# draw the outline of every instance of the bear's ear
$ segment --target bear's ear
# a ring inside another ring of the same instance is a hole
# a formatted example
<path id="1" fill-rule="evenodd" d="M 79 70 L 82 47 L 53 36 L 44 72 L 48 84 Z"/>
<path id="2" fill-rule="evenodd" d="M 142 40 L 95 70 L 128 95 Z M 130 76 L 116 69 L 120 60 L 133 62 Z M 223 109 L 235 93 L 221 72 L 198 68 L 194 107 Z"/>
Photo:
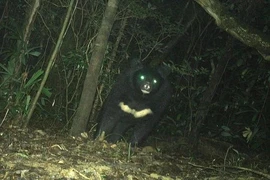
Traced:
<path id="1" fill-rule="evenodd" d="M 163 78 L 167 77 L 171 72 L 171 69 L 167 66 L 164 64 L 163 65 L 159 65 L 157 69 L 158 69 L 158 71 Z"/>
<path id="2" fill-rule="evenodd" d="M 132 59 L 131 60 L 131 68 L 134 68 L 132 69 L 137 68 L 142 68 L 143 66 L 143 65 L 140 59 L 138 58 L 134 58 Z"/>

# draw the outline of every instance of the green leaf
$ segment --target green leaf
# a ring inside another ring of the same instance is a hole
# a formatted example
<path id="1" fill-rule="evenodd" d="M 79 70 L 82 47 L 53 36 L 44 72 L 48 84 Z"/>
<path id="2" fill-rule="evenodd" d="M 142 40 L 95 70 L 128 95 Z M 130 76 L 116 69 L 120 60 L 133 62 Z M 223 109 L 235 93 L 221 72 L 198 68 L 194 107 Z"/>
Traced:
<path id="1" fill-rule="evenodd" d="M 0 64 L 0 66 L 6 73 L 7 74 L 11 74 L 9 71 L 4 65 Z"/>
<path id="2" fill-rule="evenodd" d="M 245 127 L 245 131 L 242 132 L 243 137 L 245 137 L 248 143 L 250 141 L 253 134 L 252 130 L 248 127 L 249 128 Z"/>
<path id="3" fill-rule="evenodd" d="M 178 114 L 176 118 L 176 120 L 180 120 L 182 115 L 183 114 Z"/>
<path id="4" fill-rule="evenodd" d="M 27 88 L 35 83 L 38 78 L 44 73 L 44 71 L 40 69 L 41 70 L 39 70 L 35 73 L 33 75 L 30 80 L 28 80 L 26 84 L 25 83 L 24 88 Z"/>
<path id="5" fill-rule="evenodd" d="M 243 59 L 238 59 L 236 63 L 239 68 L 243 63 Z"/>
<path id="6" fill-rule="evenodd" d="M 242 76 L 245 76 L 249 70 L 247 67 L 245 70 L 243 70 L 241 74 L 242 78 L 244 77 Z"/>
<path id="7" fill-rule="evenodd" d="M 253 115 L 252 122 L 256 122 L 256 120 L 259 114 L 257 113 L 256 113 Z"/>
<path id="8" fill-rule="evenodd" d="M 44 106 L 45 106 L 45 98 L 41 98 L 41 105 Z"/>
<path id="9" fill-rule="evenodd" d="M 31 52 L 29 52 L 29 56 L 30 55 L 37 57 L 41 54 L 41 52 L 35 51 Z"/>
<path id="10" fill-rule="evenodd" d="M 31 97 L 29 96 L 31 95 L 27 95 L 25 109 L 25 111 L 27 111 L 30 104 Z"/>
<path id="11" fill-rule="evenodd" d="M 15 67 L 15 61 L 14 63 L 15 59 L 11 59 L 8 63 L 8 67 L 7 68 L 10 75 L 13 75 Z"/>
<path id="12" fill-rule="evenodd" d="M 231 137 L 231 134 L 225 131 L 224 131 L 220 134 L 224 137 Z"/>
<path id="13" fill-rule="evenodd" d="M 230 128 L 226 126 L 222 126 L 221 128 L 225 131 L 230 131 Z"/>
<path id="14" fill-rule="evenodd" d="M 42 93 L 49 98 L 49 96 L 50 98 L 52 94 L 49 89 L 50 88 L 45 88 L 45 86 L 42 90 Z"/>

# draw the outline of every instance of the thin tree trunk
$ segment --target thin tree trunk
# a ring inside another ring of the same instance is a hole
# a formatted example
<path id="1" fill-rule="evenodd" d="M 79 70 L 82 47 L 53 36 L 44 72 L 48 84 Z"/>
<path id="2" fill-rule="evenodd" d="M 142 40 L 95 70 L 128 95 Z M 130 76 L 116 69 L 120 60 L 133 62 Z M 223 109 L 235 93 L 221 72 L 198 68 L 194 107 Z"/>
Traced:
<path id="1" fill-rule="evenodd" d="M 26 52 L 29 41 L 31 34 L 34 22 L 35 22 L 36 16 L 38 12 L 38 10 L 40 6 L 40 0 L 32 0 L 31 2 L 30 0 L 30 5 L 28 11 L 27 10 L 26 20 L 23 26 L 23 33 L 22 42 L 20 39 L 18 42 L 18 46 L 20 49 L 20 53 L 19 58 L 17 62 L 13 62 L 16 64 L 15 69 L 15 73 L 14 71 L 15 77 L 18 77 L 21 72 L 21 66 L 23 61 L 24 63 L 25 52 Z M 16 60 L 18 59 L 13 59 Z"/>
<path id="2" fill-rule="evenodd" d="M 124 18 L 121 22 L 121 24 L 120 29 L 119 29 L 117 38 L 113 46 L 112 54 L 108 63 L 107 67 L 105 68 L 106 70 L 105 74 L 106 73 L 110 73 L 112 66 L 114 61 L 115 63 L 115 58 L 117 54 L 117 51 L 119 47 L 119 45 L 123 36 L 124 36 L 124 31 L 127 24 L 127 22 L 128 18 Z M 104 104 L 103 103 L 100 98 L 100 96 L 102 93 L 105 86 L 104 83 L 108 81 L 109 76 L 108 76 L 102 79 L 102 81 L 103 82 L 100 86 L 100 87 L 98 91 L 98 95 L 97 95 L 93 104 L 93 108 L 91 108 L 95 110 L 98 108 L 96 108 L 100 101 L 100 104 Z M 93 111 L 92 110 L 90 117 L 91 121 L 93 119 L 95 119 L 97 113 L 93 113 Z"/>
<path id="3" fill-rule="evenodd" d="M 29 112 L 23 125 L 24 128 L 27 127 L 34 111 L 38 100 L 41 94 L 43 88 L 46 82 L 52 67 L 57 54 L 59 51 L 62 44 L 65 33 L 68 27 L 68 23 L 70 20 L 70 16 L 71 18 L 73 3 L 74 5 L 74 0 L 71 0 L 69 6 L 65 19 L 55 47 L 53 52 L 48 63 L 44 76 L 41 82 L 40 86 L 34 99 L 31 103 L 31 105 L 29 111 Z"/>
<path id="4" fill-rule="evenodd" d="M 206 117 L 209 111 L 209 107 L 215 94 L 217 88 L 219 84 L 226 69 L 228 61 L 231 59 L 231 53 L 230 53 L 232 45 L 232 41 L 230 38 L 227 43 L 226 48 L 226 52 L 224 56 L 220 59 L 211 77 L 208 88 L 204 92 L 197 111 L 195 115 L 193 124 L 190 124 L 190 129 L 191 129 L 189 137 L 193 147 L 193 151 L 196 152 L 197 150 L 199 137 L 198 139 L 198 136 L 200 128 Z"/>
<path id="5" fill-rule="evenodd" d="M 19 53 L 19 54 L 18 58 L 11 58 L 9 62 L 9 64 L 12 64 L 12 66 L 14 69 L 13 74 L 13 78 L 10 79 L 11 87 L 11 92 L 13 89 L 12 79 L 19 79 L 20 75 L 21 77 L 22 69 L 22 65 L 25 60 L 25 56 L 27 49 L 27 48 L 31 34 L 38 10 L 40 6 L 40 0 L 31 0 L 29 3 L 29 7 L 28 7 L 26 16 L 25 21 L 23 27 L 22 38 L 17 41 L 17 45 Z M 22 125 L 24 116 L 24 114 L 20 113 L 18 113 L 16 117 L 16 121 L 14 123 L 18 125 Z M 15 106 L 21 103 L 19 98 L 16 98 Z"/>
<path id="6" fill-rule="evenodd" d="M 70 134 L 76 136 L 85 131 L 90 114 L 92 107 L 98 83 L 98 79 L 104 56 L 107 45 L 109 35 L 114 22 L 115 17 L 118 5 L 118 0 L 109 0 L 105 11 L 101 26 L 98 33 L 92 55 L 90 60 L 89 65 L 84 83 L 84 85 L 81 96 L 80 102 L 75 115 L 73 119 L 73 122 L 70 130 Z"/>

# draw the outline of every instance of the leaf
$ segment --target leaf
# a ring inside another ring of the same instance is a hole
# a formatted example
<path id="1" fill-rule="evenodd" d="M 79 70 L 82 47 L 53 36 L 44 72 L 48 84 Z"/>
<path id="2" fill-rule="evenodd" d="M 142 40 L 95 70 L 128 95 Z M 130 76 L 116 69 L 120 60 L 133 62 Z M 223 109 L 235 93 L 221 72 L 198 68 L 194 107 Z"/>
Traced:
<path id="1" fill-rule="evenodd" d="M 253 133 L 250 128 L 245 127 L 246 130 L 242 132 L 243 137 L 245 137 L 248 143 L 251 139 L 251 137 Z"/>
<path id="2" fill-rule="evenodd" d="M 45 86 L 42 90 L 42 93 L 49 98 L 49 96 L 50 98 L 52 94 L 49 89 L 50 88 L 45 88 Z"/>
<path id="3" fill-rule="evenodd" d="M 26 100 L 25 111 L 27 111 L 30 103 L 31 98 L 30 95 L 27 95 Z"/>
<path id="4" fill-rule="evenodd" d="M 24 88 L 27 88 L 35 83 L 38 78 L 44 73 L 44 71 L 40 69 L 41 70 L 39 70 L 35 73 L 33 75 L 30 79 L 31 80 L 28 80 L 26 84 L 25 83 Z"/>
<path id="5" fill-rule="evenodd" d="M 221 135 L 224 137 L 231 137 L 231 134 L 228 132 L 224 131 L 220 133 L 222 134 Z"/>
<path id="6" fill-rule="evenodd" d="M 14 63 L 15 59 L 12 58 L 8 63 L 8 67 L 7 68 L 10 75 L 13 75 L 15 67 L 15 61 Z"/>
<path id="7" fill-rule="evenodd" d="M 258 114 L 257 112 L 253 117 L 252 120 L 252 122 L 255 122 L 257 118 Z"/>
<path id="8" fill-rule="evenodd" d="M 10 71 L 3 65 L 1 63 L 0 66 L 6 73 L 6 74 L 10 74 L 11 75 Z"/>
<path id="9" fill-rule="evenodd" d="M 243 59 L 238 59 L 236 63 L 239 68 L 243 63 Z"/>
<path id="10" fill-rule="evenodd" d="M 33 51 L 28 53 L 30 54 L 28 55 L 31 55 L 37 57 L 42 53 L 37 51 Z"/>
<path id="11" fill-rule="evenodd" d="M 177 121 L 181 119 L 181 115 L 183 114 L 178 114 L 176 118 Z"/>
<path id="12" fill-rule="evenodd" d="M 222 126 L 221 128 L 225 131 L 230 131 L 230 128 L 226 126 Z"/>
<path id="13" fill-rule="evenodd" d="M 45 106 L 45 98 L 41 98 L 41 105 L 44 106 Z"/>
<path id="14" fill-rule="evenodd" d="M 244 77 L 249 70 L 247 67 L 245 70 L 243 70 L 241 74 L 242 78 Z"/>

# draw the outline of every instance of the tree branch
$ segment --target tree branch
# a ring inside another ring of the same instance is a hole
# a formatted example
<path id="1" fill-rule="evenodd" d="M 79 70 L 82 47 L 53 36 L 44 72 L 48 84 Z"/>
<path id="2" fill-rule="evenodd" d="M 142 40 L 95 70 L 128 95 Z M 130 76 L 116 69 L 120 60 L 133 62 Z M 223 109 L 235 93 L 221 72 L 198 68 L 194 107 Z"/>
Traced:
<path id="1" fill-rule="evenodd" d="M 241 22 L 235 17 L 230 14 L 223 6 L 218 0 L 195 0 L 207 13 L 215 19 L 217 26 L 224 30 L 246 45 L 256 49 L 263 57 L 266 60 L 270 61 L 270 37 L 267 36 L 260 31 L 254 28 L 243 22 Z"/>

